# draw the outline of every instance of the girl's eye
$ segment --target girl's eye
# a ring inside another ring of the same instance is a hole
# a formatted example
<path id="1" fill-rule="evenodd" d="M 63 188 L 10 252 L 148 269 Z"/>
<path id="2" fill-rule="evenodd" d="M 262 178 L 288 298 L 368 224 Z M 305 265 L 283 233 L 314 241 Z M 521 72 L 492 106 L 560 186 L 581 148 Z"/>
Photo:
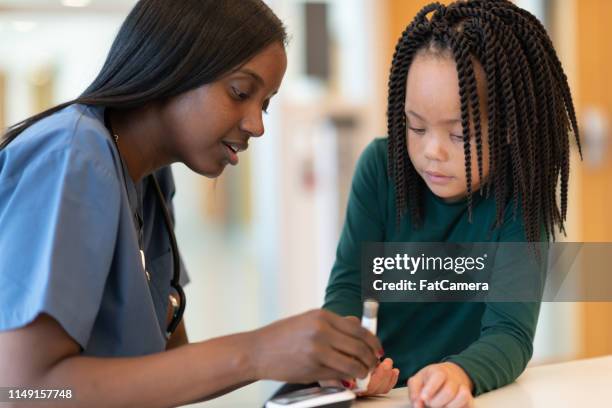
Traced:
<path id="1" fill-rule="evenodd" d="M 410 130 L 418 135 L 424 135 L 425 133 L 425 129 L 409 127 Z"/>
<path id="2" fill-rule="evenodd" d="M 237 98 L 240 100 L 244 100 L 248 98 L 249 96 L 248 94 L 241 91 L 237 88 L 236 87 L 232 87 L 232 90 L 236 98 Z"/>
<path id="3" fill-rule="evenodd" d="M 450 136 L 452 141 L 455 142 L 463 142 L 464 140 L 463 136 L 461 135 L 455 135 L 451 134 Z"/>

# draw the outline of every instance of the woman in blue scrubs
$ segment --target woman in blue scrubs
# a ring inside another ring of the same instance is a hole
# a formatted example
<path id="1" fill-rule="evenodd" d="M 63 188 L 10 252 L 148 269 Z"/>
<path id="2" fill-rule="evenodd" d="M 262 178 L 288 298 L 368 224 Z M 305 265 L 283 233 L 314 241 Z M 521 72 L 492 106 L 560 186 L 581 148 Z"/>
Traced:
<path id="1" fill-rule="evenodd" d="M 220 175 L 227 164 L 238 165 L 238 153 L 246 149 L 251 138 L 263 135 L 262 113 L 281 84 L 286 68 L 285 27 L 261 0 L 140 0 L 122 25 L 100 74 L 81 96 L 24 121 L 8 129 L 0 148 L 0 387 L 71 389 L 72 400 L 83 406 L 173 406 L 215 397 L 258 379 L 271 379 L 293 382 L 362 377 L 375 366 L 382 353 L 379 341 L 356 322 L 322 310 L 314 310 L 249 332 L 188 344 L 182 317 L 185 300 L 180 284 L 186 282 L 186 275 L 173 241 L 171 200 L 175 190 L 169 164 L 179 161 L 208 178 Z"/>

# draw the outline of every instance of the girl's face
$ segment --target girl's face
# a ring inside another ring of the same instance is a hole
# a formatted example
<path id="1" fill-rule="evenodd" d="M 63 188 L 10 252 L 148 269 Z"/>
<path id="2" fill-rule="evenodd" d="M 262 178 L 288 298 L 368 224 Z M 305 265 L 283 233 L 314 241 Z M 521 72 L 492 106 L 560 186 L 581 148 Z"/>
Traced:
<path id="1" fill-rule="evenodd" d="M 447 201 L 455 201 L 467 196 L 467 188 L 463 137 L 457 68 L 454 59 L 448 55 L 433 54 L 420 51 L 414 59 L 408 73 L 405 106 L 408 154 L 414 167 L 434 194 Z M 483 180 L 489 175 L 489 150 L 486 108 L 486 77 L 480 64 L 474 64 L 480 103 L 481 115 L 483 166 Z M 482 184 L 478 174 L 477 153 L 472 120 L 470 120 L 471 132 L 471 163 L 472 191 L 476 191 Z"/>
<path id="2" fill-rule="evenodd" d="M 271 98 L 279 90 L 286 68 L 287 60 L 284 48 L 279 42 L 270 45 L 237 69 L 214 82 L 184 93 L 166 102 L 161 109 L 160 118 L 173 159 L 184 163 L 194 171 L 204 176 L 213 177 L 219 176 L 227 164 L 236 165 L 239 161 L 237 153 L 246 150 L 250 138 L 264 135 L 262 115 L 266 110 Z"/>

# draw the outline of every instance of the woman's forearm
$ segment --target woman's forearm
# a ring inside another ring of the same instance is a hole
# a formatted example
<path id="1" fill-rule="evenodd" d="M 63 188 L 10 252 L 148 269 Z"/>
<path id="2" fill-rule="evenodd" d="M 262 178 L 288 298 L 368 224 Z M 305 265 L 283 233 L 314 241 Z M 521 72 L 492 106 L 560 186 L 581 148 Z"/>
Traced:
<path id="1" fill-rule="evenodd" d="M 41 386 L 58 388 L 71 388 L 76 404 L 91 407 L 141 407 L 165 407 L 181 405 L 200 400 L 212 398 L 255 380 L 248 351 L 250 341 L 248 332 L 184 346 L 176 349 L 148 356 L 128 358 L 97 358 L 78 356 L 70 357 L 61 361 L 51 368 L 41 380 Z"/>
<path id="2" fill-rule="evenodd" d="M 0 386 L 57 389 L 71 388 L 77 406 L 98 407 L 164 407 L 180 405 L 214 397 L 252 381 L 265 378 L 293 382 L 312 382 L 321 379 L 360 378 L 377 365 L 383 349 L 377 338 L 359 324 L 358 319 L 346 319 L 324 310 L 313 310 L 281 320 L 256 330 L 187 345 L 147 356 L 114 358 L 81 356 L 79 346 L 52 317 L 43 314 L 26 327 L 0 333 L 0 360 L 13 370 L 0 370 Z"/>

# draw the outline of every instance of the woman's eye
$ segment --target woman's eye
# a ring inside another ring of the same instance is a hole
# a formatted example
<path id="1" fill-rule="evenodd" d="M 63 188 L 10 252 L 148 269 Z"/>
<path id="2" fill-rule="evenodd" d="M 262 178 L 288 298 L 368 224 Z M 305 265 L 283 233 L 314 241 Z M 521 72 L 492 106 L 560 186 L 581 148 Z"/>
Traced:
<path id="1" fill-rule="evenodd" d="M 243 100 L 247 99 L 249 95 L 248 94 L 241 91 L 237 88 L 236 87 L 232 87 L 232 90 L 234 94 L 238 99 Z"/>
<path id="2" fill-rule="evenodd" d="M 457 142 L 463 142 L 464 140 L 463 136 L 461 135 L 457 135 L 451 134 L 450 136 L 452 141 Z"/>
<path id="3" fill-rule="evenodd" d="M 425 129 L 419 128 L 409 127 L 410 130 L 418 135 L 424 135 L 425 133 Z"/>

